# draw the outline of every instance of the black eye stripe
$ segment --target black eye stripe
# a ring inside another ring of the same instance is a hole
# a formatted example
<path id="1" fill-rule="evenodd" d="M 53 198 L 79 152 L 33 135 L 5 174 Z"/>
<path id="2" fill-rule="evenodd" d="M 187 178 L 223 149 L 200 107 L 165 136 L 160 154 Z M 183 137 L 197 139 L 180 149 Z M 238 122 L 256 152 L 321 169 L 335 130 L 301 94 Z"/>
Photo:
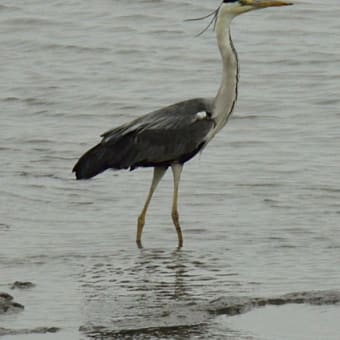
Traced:
<path id="1" fill-rule="evenodd" d="M 224 0 L 223 3 L 229 3 L 238 2 L 238 0 Z"/>

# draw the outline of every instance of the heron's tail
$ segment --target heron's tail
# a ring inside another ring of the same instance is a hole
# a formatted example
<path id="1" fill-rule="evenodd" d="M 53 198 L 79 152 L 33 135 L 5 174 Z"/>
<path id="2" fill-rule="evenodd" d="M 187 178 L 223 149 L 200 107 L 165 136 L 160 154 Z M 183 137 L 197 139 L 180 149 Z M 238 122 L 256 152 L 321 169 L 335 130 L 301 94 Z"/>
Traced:
<path id="1" fill-rule="evenodd" d="M 89 150 L 83 155 L 81 157 L 75 165 L 72 171 L 76 173 L 75 174 L 77 179 L 88 179 L 95 176 L 104 171 L 110 167 L 110 154 L 105 146 L 101 143 L 100 143 Z"/>

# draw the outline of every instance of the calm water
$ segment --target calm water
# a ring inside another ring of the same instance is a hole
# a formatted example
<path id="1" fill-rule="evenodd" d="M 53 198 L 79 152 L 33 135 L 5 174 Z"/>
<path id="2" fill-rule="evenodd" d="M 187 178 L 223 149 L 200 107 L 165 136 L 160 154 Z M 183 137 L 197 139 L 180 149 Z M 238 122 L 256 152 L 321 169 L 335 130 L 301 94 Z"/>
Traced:
<path id="1" fill-rule="evenodd" d="M 85 1 L 2 0 L 0 6 L 0 161 L 0 290 L 12 294 L 16 301 L 25 305 L 24 312 L 0 316 L 0 329 L 32 329 L 42 326 L 61 328 L 56 334 L 3 336 L 7 339 L 178 339 L 340 339 L 340 309 L 335 304 L 267 306 L 236 317 L 214 309 L 214 301 L 229 301 L 246 296 L 266 298 L 294 292 L 339 290 L 340 280 L 340 95 L 339 0 L 307 1 L 291 7 L 254 12 L 235 19 L 233 34 L 241 65 L 239 100 L 233 118 L 202 154 L 185 166 L 180 191 L 180 208 L 185 248 L 176 252 L 176 235 L 170 216 L 172 181 L 169 173 L 163 180 L 151 205 L 144 233 L 144 250 L 135 247 L 135 224 L 151 180 L 150 168 L 127 172 L 108 172 L 90 181 L 77 183 L 70 171 L 80 154 L 99 140 L 99 135 L 106 130 L 157 108 L 192 97 L 215 95 L 220 79 L 220 62 L 213 31 L 195 39 L 205 22 L 183 22 L 188 18 L 202 16 L 217 7 L 219 1 L 192 0 L 152 1 L 123 1 L 113 0 Z M 34 282 L 36 287 L 26 290 L 10 290 L 8 286 L 16 280 Z"/>

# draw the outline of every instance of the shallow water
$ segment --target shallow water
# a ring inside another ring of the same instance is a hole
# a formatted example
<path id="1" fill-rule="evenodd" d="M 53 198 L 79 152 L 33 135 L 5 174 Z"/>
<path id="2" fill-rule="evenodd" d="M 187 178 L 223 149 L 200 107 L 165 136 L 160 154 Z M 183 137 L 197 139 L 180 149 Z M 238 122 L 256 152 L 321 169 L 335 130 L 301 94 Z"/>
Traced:
<path id="1" fill-rule="evenodd" d="M 143 204 L 151 177 L 150 169 L 104 174 L 91 181 L 76 182 L 70 170 L 81 153 L 98 141 L 102 132 L 149 111 L 188 98 L 215 95 L 220 79 L 220 62 L 214 36 L 211 30 L 199 38 L 193 38 L 205 25 L 201 22 L 184 22 L 185 19 L 204 15 L 215 8 L 219 2 L 193 1 L 139 1 L 131 3 L 114 0 L 82 1 L 3 0 L 0 5 L 0 38 L 2 62 L 0 66 L 0 160 L 0 290 L 11 293 L 16 301 L 25 305 L 23 313 L 0 315 L 0 329 L 33 329 L 37 327 L 59 327 L 56 334 L 8 336 L 12 339 L 140 338 L 279 339 L 335 339 L 340 332 L 339 319 L 340 311 L 336 303 L 318 306 L 302 305 L 269 306 L 253 310 L 240 316 L 216 315 L 207 306 L 217 299 L 280 296 L 287 293 L 338 290 L 340 282 L 340 189 L 339 176 L 340 86 L 339 2 L 334 0 L 301 2 L 294 6 L 251 13 L 234 20 L 233 35 L 241 66 L 239 98 L 233 118 L 201 155 L 185 166 L 180 189 L 180 211 L 184 237 L 184 249 L 176 251 L 176 234 L 169 215 L 172 185 L 170 173 L 165 176 L 151 204 L 144 233 L 144 249 L 138 250 L 135 245 L 136 218 Z M 25 290 L 10 290 L 10 284 L 17 280 L 34 282 L 36 287 Z M 329 333 L 315 333 L 315 329 L 306 327 L 307 317 L 315 324 Z M 266 320 L 261 327 L 256 318 Z M 273 327 L 281 319 L 280 327 Z"/>

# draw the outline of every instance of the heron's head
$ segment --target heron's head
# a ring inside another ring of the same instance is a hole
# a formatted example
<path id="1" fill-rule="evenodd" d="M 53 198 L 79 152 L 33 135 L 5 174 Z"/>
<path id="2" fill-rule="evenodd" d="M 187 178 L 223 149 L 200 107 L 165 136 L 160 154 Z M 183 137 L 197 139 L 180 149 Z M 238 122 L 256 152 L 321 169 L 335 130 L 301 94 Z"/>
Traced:
<path id="1" fill-rule="evenodd" d="M 229 15 L 233 17 L 237 16 L 243 13 L 249 12 L 249 11 L 271 7 L 283 6 L 292 5 L 291 2 L 275 0 L 224 0 L 219 9 L 221 15 Z"/>

